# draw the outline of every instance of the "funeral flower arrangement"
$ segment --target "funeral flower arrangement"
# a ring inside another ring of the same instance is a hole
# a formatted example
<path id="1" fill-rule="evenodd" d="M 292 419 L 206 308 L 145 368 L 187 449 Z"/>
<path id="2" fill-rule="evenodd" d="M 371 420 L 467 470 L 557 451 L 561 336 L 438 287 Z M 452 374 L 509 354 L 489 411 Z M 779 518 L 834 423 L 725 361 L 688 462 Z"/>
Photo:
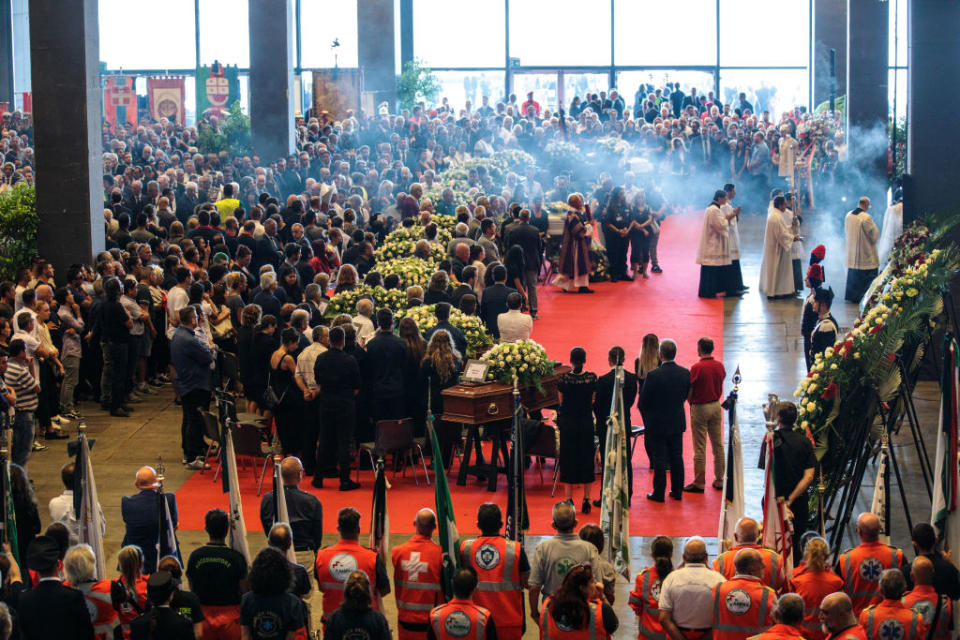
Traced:
<path id="1" fill-rule="evenodd" d="M 399 276 L 401 288 L 417 285 L 424 287 L 428 285 L 432 275 L 436 270 L 436 264 L 431 260 L 423 260 L 416 257 L 407 256 L 383 261 L 378 260 L 374 268 L 383 275 L 395 274 Z"/>
<path id="2" fill-rule="evenodd" d="M 374 254 L 378 264 L 378 270 L 380 262 L 397 260 L 411 255 L 415 248 L 415 241 L 398 237 L 392 241 L 386 242 L 381 246 L 375 249 Z"/>
<path id="3" fill-rule="evenodd" d="M 547 144 L 544 148 L 546 156 L 554 168 L 571 168 L 582 161 L 582 157 L 580 149 L 577 145 L 571 143 L 555 140 Z"/>
<path id="4" fill-rule="evenodd" d="M 629 151 L 630 147 L 629 143 L 619 138 L 609 137 L 598 140 L 598 151 L 607 156 L 618 158 L 622 158 Z"/>
<path id="5" fill-rule="evenodd" d="M 467 353 L 460 355 L 469 358 L 476 358 L 486 349 L 493 345 L 493 338 L 478 316 L 469 316 L 456 309 L 451 309 L 450 318 L 450 323 L 464 334 L 467 342 Z M 435 305 L 422 305 L 407 310 L 402 314 L 413 319 L 424 336 L 436 326 Z"/>
<path id="6" fill-rule="evenodd" d="M 863 406 L 852 400 L 844 407 L 845 399 L 863 397 L 856 393 L 869 380 L 876 381 L 876 392 L 880 401 L 892 403 L 901 386 L 900 358 L 906 371 L 911 372 L 919 365 L 931 327 L 936 325 L 943 311 L 942 297 L 952 277 L 960 268 L 960 255 L 954 247 L 937 248 L 936 244 L 945 234 L 931 235 L 917 228 L 908 228 L 897 242 L 901 246 L 912 245 L 912 262 L 898 262 L 895 248 L 891 267 L 876 288 L 871 300 L 851 330 L 839 336 L 837 342 L 816 358 L 807 377 L 801 380 L 795 393 L 799 399 L 797 428 L 809 434 L 815 441 L 817 454 L 828 482 L 827 494 L 836 491 L 837 471 L 847 464 L 842 453 L 847 438 L 865 418 Z M 876 418 L 871 427 L 871 441 L 878 437 L 882 426 Z M 902 236 L 926 237 L 922 244 L 914 244 Z"/>
<path id="7" fill-rule="evenodd" d="M 363 298 L 367 298 L 374 299 L 374 288 L 364 285 L 358 285 L 353 289 L 335 294 L 331 299 L 326 310 L 325 317 L 332 318 L 342 314 L 354 315 L 356 312 L 356 305 L 359 300 Z"/>
<path id="8" fill-rule="evenodd" d="M 590 282 L 608 281 L 610 277 L 610 261 L 607 253 L 604 247 L 594 240 L 591 244 L 590 254 L 593 261 L 594 265 L 589 277 Z"/>
<path id="9" fill-rule="evenodd" d="M 528 339 L 510 343 L 496 344 L 480 358 L 490 365 L 487 376 L 488 380 L 512 385 L 514 375 L 517 375 L 518 385 L 523 388 L 534 387 L 542 391 L 541 378 L 553 374 L 554 368 L 554 362 L 549 360 L 543 347 L 534 341 Z"/>

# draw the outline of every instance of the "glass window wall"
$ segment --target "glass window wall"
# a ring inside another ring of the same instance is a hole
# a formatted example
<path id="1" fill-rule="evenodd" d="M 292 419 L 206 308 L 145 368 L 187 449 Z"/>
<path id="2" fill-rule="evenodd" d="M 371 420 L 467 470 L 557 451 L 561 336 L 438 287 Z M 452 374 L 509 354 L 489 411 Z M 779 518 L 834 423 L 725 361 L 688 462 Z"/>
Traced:
<path id="1" fill-rule="evenodd" d="M 332 68 L 336 66 L 347 68 L 357 67 L 358 61 L 357 0 L 300 0 L 301 26 L 301 67 L 306 68 Z M 336 41 L 339 46 L 332 46 Z"/>
<path id="2" fill-rule="evenodd" d="M 241 68 L 249 68 L 249 45 L 248 8 L 246 3 L 233 0 L 199 0 L 200 56 L 200 65 L 208 65 L 218 60 L 223 65 L 236 65 Z M 192 10 L 187 16 L 193 16 Z M 157 12 L 152 10 L 150 15 Z"/>
<path id="3" fill-rule="evenodd" d="M 100 61 L 105 62 L 109 69 L 191 69 L 195 67 L 195 29 L 193 0 L 166 0 L 161 11 L 153 0 L 99 0 Z M 149 15 L 149 34 L 143 31 L 141 21 Z"/>
<path id="4" fill-rule="evenodd" d="M 465 108 L 466 101 L 470 99 L 473 110 L 481 106 L 481 98 L 487 95 L 491 107 L 495 106 L 504 94 L 504 71 L 465 72 L 461 71 L 438 71 L 434 72 L 441 84 L 441 90 L 437 97 L 436 102 L 440 103 L 445 98 L 450 106 L 457 112 Z"/>
<path id="5" fill-rule="evenodd" d="M 473 0 L 416 0 L 414 4 L 413 26 L 414 55 L 430 67 L 503 67 L 505 60 L 505 40 L 504 3 L 500 1 L 477 2 Z"/>
<path id="6" fill-rule="evenodd" d="M 642 3 L 635 0 L 614 0 L 614 56 L 616 65 L 714 65 L 716 61 L 716 0 L 685 0 L 681 15 L 676 6 L 670 3 Z"/>
<path id="7" fill-rule="evenodd" d="M 509 0 L 510 36 L 510 57 L 519 59 L 519 64 L 525 66 L 587 66 L 610 65 L 611 9 L 609 2 L 594 2 L 586 4 L 580 0 L 553 0 L 547 4 L 540 0 Z"/>

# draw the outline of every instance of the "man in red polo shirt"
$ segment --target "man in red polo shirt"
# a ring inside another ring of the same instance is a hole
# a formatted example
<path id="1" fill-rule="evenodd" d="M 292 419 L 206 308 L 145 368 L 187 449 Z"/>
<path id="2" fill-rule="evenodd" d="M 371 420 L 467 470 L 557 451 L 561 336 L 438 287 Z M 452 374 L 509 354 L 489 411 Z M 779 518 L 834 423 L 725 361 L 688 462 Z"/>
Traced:
<path id="1" fill-rule="evenodd" d="M 706 441 L 709 435 L 713 454 L 714 471 L 713 488 L 722 490 L 723 484 L 725 460 L 724 456 L 721 403 L 725 370 L 723 364 L 712 357 L 714 343 L 710 338 L 702 337 L 698 342 L 698 354 L 701 359 L 690 368 L 691 385 L 689 396 L 691 426 L 694 454 L 694 480 L 682 489 L 686 492 L 703 493 L 705 485 Z"/>

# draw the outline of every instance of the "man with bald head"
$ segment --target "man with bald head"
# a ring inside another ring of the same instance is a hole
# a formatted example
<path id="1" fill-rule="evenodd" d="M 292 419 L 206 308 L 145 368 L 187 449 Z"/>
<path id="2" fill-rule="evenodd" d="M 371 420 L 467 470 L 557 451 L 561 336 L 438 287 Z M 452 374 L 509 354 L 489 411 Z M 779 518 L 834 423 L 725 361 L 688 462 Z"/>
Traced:
<path id="1" fill-rule="evenodd" d="M 914 587 L 902 597 L 903 604 L 923 616 L 924 623 L 933 631 L 930 635 L 930 640 L 947 640 L 951 637 L 952 621 L 952 603 L 948 596 L 938 594 L 933 585 L 935 570 L 933 562 L 928 558 L 921 555 L 916 558 L 912 564 L 910 574 Z"/>
<path id="2" fill-rule="evenodd" d="M 442 548 L 431 539 L 437 524 L 436 514 L 430 509 L 424 508 L 417 512 L 414 522 L 416 534 L 408 541 L 392 549 L 395 592 L 398 614 L 398 636 L 400 640 L 412 640 L 423 637 L 429 626 L 429 612 L 444 601 L 441 585 L 442 575 Z"/>
<path id="3" fill-rule="evenodd" d="M 781 596 L 777 601 L 773 614 L 775 624 L 766 631 L 750 639 L 752 640 L 803 640 L 802 629 L 804 614 L 804 599 L 796 593 L 788 593 Z"/>
<path id="4" fill-rule="evenodd" d="M 922 615 L 904 604 L 901 600 L 906 590 L 906 580 L 898 568 L 884 570 L 879 581 L 883 600 L 864 609 L 859 616 L 859 623 L 865 629 L 867 640 L 922 640 L 927 637 L 927 628 Z"/>
<path id="5" fill-rule="evenodd" d="M 695 640 L 711 632 L 713 601 L 713 589 L 725 580 L 723 576 L 707 566 L 708 555 L 705 544 L 701 538 L 695 536 L 686 543 L 683 553 L 683 565 L 679 568 L 671 571 L 661 583 L 658 605 L 660 622 L 669 640 Z"/>
<path id="6" fill-rule="evenodd" d="M 775 551 L 763 548 L 758 544 L 760 533 L 760 526 L 753 518 L 740 518 L 734 532 L 735 545 L 729 550 L 719 555 L 713 562 L 713 568 L 728 579 L 732 578 L 736 572 L 734 561 L 736 554 L 742 549 L 754 549 L 760 553 L 764 564 L 764 571 L 761 577 L 761 582 L 779 592 L 784 590 L 786 578 L 783 560 Z"/>
<path id="7" fill-rule="evenodd" d="M 862 543 L 855 548 L 847 551 L 837 559 L 836 571 L 844 581 L 844 590 L 850 597 L 853 604 L 853 613 L 857 616 L 870 605 L 879 603 L 883 598 L 880 588 L 880 576 L 886 569 L 899 568 L 903 565 L 903 552 L 879 541 L 880 525 L 878 517 L 871 513 L 861 513 L 857 521 L 857 531 Z"/>
<path id="8" fill-rule="evenodd" d="M 836 592 L 826 596 L 822 601 L 819 608 L 819 618 L 823 632 L 828 634 L 826 640 L 866 640 L 865 630 L 859 625 L 853 611 L 852 602 L 847 594 L 843 592 Z"/>
<path id="9" fill-rule="evenodd" d="M 556 535 L 541 542 L 536 547 L 531 565 L 531 573 L 529 579 L 529 592 L 530 616 L 539 624 L 540 593 L 545 599 L 559 588 L 568 571 L 577 564 L 588 562 L 594 567 L 598 566 L 599 558 L 596 546 L 582 539 L 574 532 L 577 523 L 575 507 L 566 501 L 555 504 L 552 512 L 553 526 L 557 531 Z"/>
<path id="10" fill-rule="evenodd" d="M 298 488 L 303 478 L 303 467 L 298 457 L 290 456 L 281 461 L 281 477 L 295 552 L 297 557 L 297 562 L 307 567 L 314 566 L 316 550 L 322 546 L 322 505 L 317 497 Z M 274 492 L 270 491 L 264 494 L 260 508 L 260 520 L 265 534 L 269 535 L 270 530 L 277 521 Z"/>
<path id="11" fill-rule="evenodd" d="M 773 589 L 762 584 L 761 580 L 764 570 L 764 564 L 760 551 L 756 549 L 745 548 L 738 551 L 734 557 L 735 574 L 732 578 L 715 586 L 713 592 L 712 639 L 717 640 L 744 640 L 762 632 L 773 623 L 771 616 L 776 595 Z"/>
<path id="12" fill-rule="evenodd" d="M 156 570 L 157 558 L 156 545 L 159 531 L 158 508 L 158 480 L 156 471 L 151 466 L 143 466 L 136 473 L 135 485 L 138 492 L 131 496 L 123 496 L 121 500 L 121 513 L 126 529 L 121 546 L 136 545 L 142 549 L 144 557 L 143 574 L 150 574 Z M 171 492 L 164 492 L 163 496 L 167 501 L 173 527 L 176 529 L 178 520 L 175 495 Z M 165 550 L 171 553 L 177 550 Z"/>

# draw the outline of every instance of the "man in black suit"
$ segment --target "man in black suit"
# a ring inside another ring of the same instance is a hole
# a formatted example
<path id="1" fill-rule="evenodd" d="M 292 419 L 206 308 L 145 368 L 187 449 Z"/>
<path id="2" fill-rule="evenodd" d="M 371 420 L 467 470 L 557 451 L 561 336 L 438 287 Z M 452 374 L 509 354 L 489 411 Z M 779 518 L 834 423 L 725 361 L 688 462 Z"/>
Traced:
<path id="1" fill-rule="evenodd" d="M 368 370 L 367 375 L 376 392 L 373 410 L 374 420 L 396 420 L 406 417 L 404 374 L 407 360 L 407 353 L 405 340 L 393 334 L 394 316 L 390 309 L 383 307 L 376 312 L 376 319 L 378 330 L 372 339 L 366 344 Z"/>
<path id="2" fill-rule="evenodd" d="M 60 566 L 59 546 L 53 538 L 46 536 L 39 536 L 30 543 L 27 552 L 27 565 L 40 574 L 39 582 L 35 587 L 22 593 L 19 597 L 18 609 L 20 632 L 20 637 L 26 640 L 47 640 L 55 638 L 59 640 L 93 640 L 95 636 L 85 597 L 81 591 L 63 585 L 59 576 Z"/>
<path id="3" fill-rule="evenodd" d="M 493 275 L 494 285 L 484 288 L 481 298 L 480 315 L 484 323 L 495 339 L 499 339 L 499 332 L 497 320 L 498 316 L 508 311 L 507 298 L 510 293 L 516 293 L 515 289 L 506 286 L 507 272 L 506 267 L 502 265 L 496 265 L 493 269 Z"/>
<path id="4" fill-rule="evenodd" d="M 477 268 L 472 265 L 468 265 L 463 268 L 461 275 L 460 282 L 451 295 L 451 305 L 459 310 L 461 298 L 465 295 L 473 295 L 477 276 Z"/>
<path id="5" fill-rule="evenodd" d="M 157 558 L 156 545 L 159 531 L 157 485 L 157 473 L 152 467 L 145 466 L 137 471 L 135 485 L 139 492 L 131 496 L 123 496 L 121 502 L 121 513 L 126 529 L 121 546 L 136 545 L 142 549 L 144 556 L 143 574 L 150 574 L 156 570 Z M 167 500 L 173 528 L 176 529 L 178 520 L 175 494 L 166 491 L 163 496 Z M 171 554 L 177 550 L 168 550 Z"/>
<path id="6" fill-rule="evenodd" d="M 671 340 L 663 340 L 660 345 L 661 365 L 647 374 L 640 395 L 639 405 L 645 428 L 645 448 L 654 467 L 653 492 L 646 496 L 652 501 L 663 502 L 666 485 L 666 470 L 669 463 L 671 478 L 671 498 L 681 500 L 684 478 L 684 464 L 682 454 L 682 440 L 686 425 L 684 406 L 690 390 L 690 371 L 673 362 L 676 355 L 676 344 Z"/>
<path id="7" fill-rule="evenodd" d="M 426 334 L 425 339 L 429 342 L 434 333 L 440 330 L 446 331 L 450 336 L 453 341 L 455 349 L 459 352 L 461 358 L 466 358 L 467 341 L 463 333 L 449 322 L 451 307 L 450 303 L 441 302 L 436 305 L 434 312 L 438 323 Z"/>
<path id="8" fill-rule="evenodd" d="M 539 272 L 542 264 L 543 250 L 543 242 L 538 230 L 530 224 L 531 212 L 527 209 L 522 209 L 519 215 L 519 223 L 510 226 L 509 233 L 506 239 L 506 246 L 519 245 L 523 250 L 525 261 L 525 269 L 523 277 L 523 282 L 527 290 L 527 305 L 534 320 L 538 319 L 537 286 Z"/>
<path id="9" fill-rule="evenodd" d="M 602 460 L 606 449 L 607 421 L 609 417 L 613 397 L 616 374 L 616 367 L 624 364 L 625 350 L 619 346 L 613 346 L 608 353 L 608 364 L 612 369 L 598 378 L 597 391 L 595 395 L 594 410 Z M 629 439 L 632 426 L 630 412 L 638 392 L 638 383 L 636 375 L 624 368 L 623 402 L 625 410 L 625 433 Z M 629 495 L 632 496 L 632 454 L 631 443 L 628 439 L 628 485 Z M 598 499 L 595 506 L 601 506 Z"/>

